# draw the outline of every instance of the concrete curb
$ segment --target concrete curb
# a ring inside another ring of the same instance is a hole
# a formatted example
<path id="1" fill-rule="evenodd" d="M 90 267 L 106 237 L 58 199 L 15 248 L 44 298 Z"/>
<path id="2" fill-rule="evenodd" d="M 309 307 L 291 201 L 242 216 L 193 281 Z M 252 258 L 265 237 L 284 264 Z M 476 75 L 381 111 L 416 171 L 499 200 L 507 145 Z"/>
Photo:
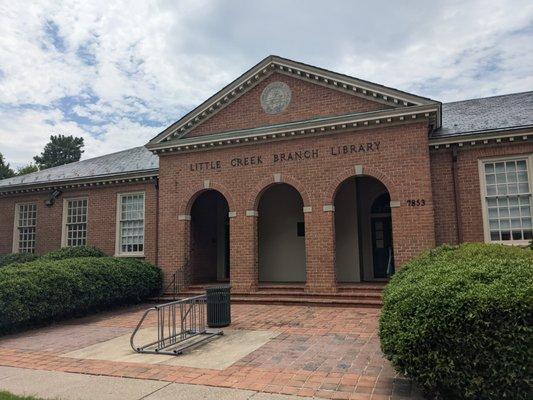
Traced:
<path id="1" fill-rule="evenodd" d="M 0 366 L 0 390 L 4 390 L 17 395 L 36 396 L 43 399 L 66 400 L 191 400 L 199 399 L 211 400 L 309 400 L 310 398 L 262 393 L 246 390 L 164 382 L 160 381 L 100 376 L 51 371 L 44 371 Z"/>

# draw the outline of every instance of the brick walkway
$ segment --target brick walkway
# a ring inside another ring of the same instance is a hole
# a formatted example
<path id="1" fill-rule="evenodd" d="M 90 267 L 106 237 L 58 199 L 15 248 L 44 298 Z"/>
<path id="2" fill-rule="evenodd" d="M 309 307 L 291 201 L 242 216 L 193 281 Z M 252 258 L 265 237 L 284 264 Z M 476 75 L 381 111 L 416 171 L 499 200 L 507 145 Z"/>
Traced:
<path id="1" fill-rule="evenodd" d="M 396 374 L 379 349 L 377 330 L 379 310 L 371 309 L 236 304 L 232 308 L 232 329 L 269 330 L 279 332 L 278 336 L 224 370 L 203 369 L 187 367 L 80 359 L 60 357 L 65 353 L 130 333 L 146 306 L 127 309 L 69 321 L 50 327 L 34 330 L 0 339 L 0 365 L 45 370 L 125 377 L 207 385 L 322 398 L 345 399 L 422 399 L 410 381 Z"/>

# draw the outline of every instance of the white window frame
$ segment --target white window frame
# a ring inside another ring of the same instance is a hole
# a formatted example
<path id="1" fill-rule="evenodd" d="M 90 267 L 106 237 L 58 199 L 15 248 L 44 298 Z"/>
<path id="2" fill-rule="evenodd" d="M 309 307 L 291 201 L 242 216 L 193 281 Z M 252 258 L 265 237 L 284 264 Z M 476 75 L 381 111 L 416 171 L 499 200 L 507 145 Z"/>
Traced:
<path id="1" fill-rule="evenodd" d="M 530 201 L 530 210 L 532 210 L 532 219 L 533 217 L 533 154 L 527 154 L 521 155 L 504 156 L 479 159 L 478 162 L 478 168 L 480 183 L 480 194 L 482 206 L 482 215 L 483 221 L 484 239 L 486 243 L 496 243 L 510 245 L 516 245 L 521 246 L 528 245 L 530 241 L 529 239 L 523 240 L 500 240 L 496 241 L 491 239 L 490 234 L 489 220 L 488 213 L 488 208 L 486 198 L 486 189 L 485 164 L 488 163 L 525 160 L 526 162 L 526 170 L 528 174 Z"/>
<path id="2" fill-rule="evenodd" d="M 146 236 L 146 191 L 137 191 L 135 192 L 126 192 L 117 194 L 116 213 L 116 227 L 115 250 L 115 257 L 144 257 L 145 255 L 144 248 L 145 250 Z M 133 195 L 143 195 L 143 251 L 131 252 L 123 252 L 121 249 L 121 226 L 122 198 L 127 196 L 131 196 Z"/>
<path id="3" fill-rule="evenodd" d="M 20 243 L 19 236 L 19 225 L 20 207 L 22 206 L 31 205 L 35 206 L 35 211 L 36 215 L 35 220 L 35 238 L 33 250 L 34 251 L 30 254 L 34 254 L 36 249 L 36 238 L 37 216 L 37 204 L 34 202 L 27 202 L 23 203 L 16 203 L 14 210 L 14 221 L 13 236 L 12 253 L 20 253 L 20 249 L 19 247 Z"/>
<path id="4" fill-rule="evenodd" d="M 86 223 L 86 231 L 85 244 L 87 245 L 88 234 L 89 222 L 89 197 L 76 197 L 74 198 L 64 198 L 63 201 L 62 229 L 61 247 L 68 247 L 68 231 L 67 227 L 68 207 L 68 202 L 73 201 L 80 201 L 87 200 Z"/>

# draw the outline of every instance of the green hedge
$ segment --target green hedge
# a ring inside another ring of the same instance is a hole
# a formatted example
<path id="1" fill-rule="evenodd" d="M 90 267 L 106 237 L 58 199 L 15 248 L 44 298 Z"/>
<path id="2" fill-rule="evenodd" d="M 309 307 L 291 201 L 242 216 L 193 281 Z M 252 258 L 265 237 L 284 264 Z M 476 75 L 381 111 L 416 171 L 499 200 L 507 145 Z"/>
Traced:
<path id="1" fill-rule="evenodd" d="M 27 262 L 32 261 L 38 258 L 39 257 L 35 255 L 30 253 L 14 253 L 10 254 L 0 254 L 0 267 L 2 267 L 15 263 L 23 263 Z"/>
<path id="2" fill-rule="evenodd" d="M 105 257 L 106 255 L 103 251 L 95 247 L 91 246 L 77 246 L 75 247 L 66 247 L 55 250 L 48 253 L 42 256 L 41 259 L 48 260 L 61 260 L 70 258 L 87 257 Z"/>
<path id="3" fill-rule="evenodd" d="M 499 245 L 467 244 L 457 247 L 440 247 L 425 254 L 404 266 L 391 280 L 384 293 L 384 305 L 380 319 L 379 333 L 383 352 L 397 370 L 414 379 L 431 396 L 442 399 L 527 399 L 532 378 L 528 370 L 533 358 L 533 329 L 531 324 L 533 312 L 533 250 Z"/>
<path id="4" fill-rule="evenodd" d="M 104 257 L 107 255 L 101 250 L 92 246 L 79 246 L 75 247 L 67 247 L 52 251 L 40 257 L 34 254 L 26 253 L 0 254 L 0 267 L 16 263 L 23 263 L 36 260 L 36 259 L 51 260 L 61 260 L 70 258 L 87 257 Z"/>
<path id="5" fill-rule="evenodd" d="M 160 269 L 148 263 L 133 259 L 118 259 L 103 257 L 88 257 L 60 260 L 38 260 L 24 264 L 14 264 L 0 269 L 0 334 L 35 325 L 41 325 L 68 317 L 83 315 L 93 311 L 119 305 L 137 303 L 159 292 L 162 281 L 162 274 Z"/>

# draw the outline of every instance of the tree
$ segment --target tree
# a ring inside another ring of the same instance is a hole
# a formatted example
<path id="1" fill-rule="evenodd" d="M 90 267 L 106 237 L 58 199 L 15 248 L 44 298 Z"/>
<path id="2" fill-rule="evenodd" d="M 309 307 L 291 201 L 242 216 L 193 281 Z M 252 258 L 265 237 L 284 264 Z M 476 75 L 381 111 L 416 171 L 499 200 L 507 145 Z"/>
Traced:
<path id="1" fill-rule="evenodd" d="M 20 175 L 24 175 L 35 172 L 39 171 L 39 169 L 37 166 L 37 165 L 31 163 L 27 165 L 18 169 L 16 174 L 20 176 Z"/>
<path id="2" fill-rule="evenodd" d="M 40 170 L 57 166 L 73 162 L 79 161 L 83 152 L 82 148 L 84 145 L 84 139 L 80 137 L 57 135 L 58 136 L 51 135 L 49 143 L 47 143 L 41 155 L 35 156 L 34 159 L 37 165 Z"/>
<path id="3" fill-rule="evenodd" d="M 4 157 L 0 152 L 0 179 L 4 179 L 9 178 L 15 176 L 15 172 L 11 169 L 9 164 L 4 161 Z"/>

